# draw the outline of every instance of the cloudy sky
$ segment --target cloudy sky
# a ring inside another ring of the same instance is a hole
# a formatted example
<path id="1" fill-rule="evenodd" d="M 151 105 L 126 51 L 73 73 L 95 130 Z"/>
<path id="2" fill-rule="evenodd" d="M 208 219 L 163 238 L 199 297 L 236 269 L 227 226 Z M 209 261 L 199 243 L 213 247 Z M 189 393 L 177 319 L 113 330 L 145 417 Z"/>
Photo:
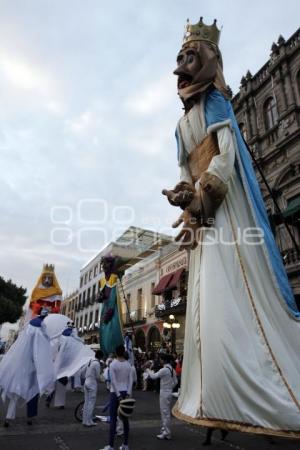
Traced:
<path id="1" fill-rule="evenodd" d="M 132 224 L 165 232 L 177 214 L 160 194 L 162 187 L 172 187 L 178 179 L 174 129 L 181 112 L 181 105 L 176 94 L 176 80 L 172 73 L 187 17 L 194 23 L 202 16 L 207 24 L 217 17 L 219 26 L 223 26 L 220 45 L 223 54 L 225 79 L 236 94 L 242 76 L 250 69 L 253 75 L 268 59 L 272 42 L 281 34 L 287 39 L 299 26 L 299 5 L 297 1 L 288 0 L 284 2 L 232 0 L 213 1 L 179 0 L 114 0 L 0 0 L 0 214 L 0 274 L 31 290 L 45 262 L 54 263 L 59 280 L 65 293 L 77 287 L 80 268 L 104 243 Z"/>

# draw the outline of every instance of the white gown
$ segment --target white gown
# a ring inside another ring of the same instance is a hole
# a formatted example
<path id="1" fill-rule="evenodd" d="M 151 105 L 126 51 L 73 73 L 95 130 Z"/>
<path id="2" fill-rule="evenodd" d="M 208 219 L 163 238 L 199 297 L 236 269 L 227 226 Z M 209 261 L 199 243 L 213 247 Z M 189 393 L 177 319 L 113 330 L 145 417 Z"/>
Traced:
<path id="1" fill-rule="evenodd" d="M 36 327 L 29 324 L 19 335 L 15 342 L 4 356 L 0 364 L 0 389 L 3 398 L 8 397 L 17 396 L 27 402 L 37 395 L 53 390 L 55 380 L 53 364 L 51 356 L 50 343 L 44 322 L 41 327 Z"/>
<path id="2" fill-rule="evenodd" d="M 229 122 L 217 124 L 206 130 L 205 125 L 203 103 L 199 103 L 178 123 L 180 146 L 189 154 L 210 131 L 216 130 L 221 154 L 214 157 L 207 169 L 228 184 L 228 192 L 216 215 L 215 230 L 206 230 L 203 234 L 204 245 L 199 245 L 190 255 L 189 276 L 183 366 L 180 397 L 174 411 L 177 417 L 197 424 L 260 433 L 300 437 L 300 323 L 291 317 L 278 289 L 268 262 L 263 245 L 248 245 L 251 240 L 244 231 L 255 225 L 241 181 L 233 162 L 238 156 L 235 138 Z M 188 166 L 184 163 L 181 168 L 181 179 L 191 181 Z"/>
<path id="3" fill-rule="evenodd" d="M 95 353 L 86 345 L 83 342 L 76 334 L 76 330 L 73 330 L 71 335 L 67 336 L 61 335 L 59 339 L 59 348 L 58 352 L 55 357 L 54 366 L 55 374 L 57 379 L 64 377 L 71 377 L 77 372 L 94 357 Z"/>

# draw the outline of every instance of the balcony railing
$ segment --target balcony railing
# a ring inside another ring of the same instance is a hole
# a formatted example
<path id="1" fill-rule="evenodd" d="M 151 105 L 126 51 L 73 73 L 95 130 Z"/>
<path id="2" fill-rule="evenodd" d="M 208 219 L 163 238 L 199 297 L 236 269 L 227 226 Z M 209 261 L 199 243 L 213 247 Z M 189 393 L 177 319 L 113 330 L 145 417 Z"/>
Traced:
<path id="1" fill-rule="evenodd" d="M 300 253 L 294 248 L 289 248 L 291 249 L 287 249 L 282 252 L 282 255 L 285 266 L 296 265 L 294 264 L 300 263 Z"/>
<path id="2" fill-rule="evenodd" d="M 186 298 L 184 297 L 178 297 L 180 298 L 170 300 L 166 300 L 164 303 L 160 304 L 155 307 L 155 316 L 156 318 L 160 318 L 168 316 L 170 314 L 184 314 L 186 310 Z"/>
<path id="3" fill-rule="evenodd" d="M 141 324 L 146 323 L 146 319 L 144 309 L 139 309 L 123 314 L 123 322 L 125 326 L 133 323 L 136 324 Z"/>

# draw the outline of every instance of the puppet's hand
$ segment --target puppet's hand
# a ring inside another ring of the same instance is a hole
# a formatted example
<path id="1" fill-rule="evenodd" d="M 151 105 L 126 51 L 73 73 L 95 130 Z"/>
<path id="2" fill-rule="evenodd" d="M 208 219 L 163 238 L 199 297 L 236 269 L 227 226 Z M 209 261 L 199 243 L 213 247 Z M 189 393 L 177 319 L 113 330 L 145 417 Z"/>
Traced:
<path id="1" fill-rule="evenodd" d="M 198 224 L 205 226 L 210 226 L 214 224 L 215 215 L 216 211 L 224 199 L 226 194 L 228 190 L 227 185 L 216 176 L 207 172 L 204 172 L 201 177 L 200 182 L 200 189 L 195 194 L 193 199 L 190 204 L 186 208 L 189 213 L 197 219 Z"/>
<path id="2" fill-rule="evenodd" d="M 178 206 L 184 209 L 190 204 L 193 198 L 195 193 L 195 189 L 194 186 L 189 183 L 183 181 L 181 182 L 180 182 L 175 186 L 173 190 L 169 190 L 165 189 L 162 192 L 162 194 L 167 196 L 169 203 L 174 206 Z"/>
<path id="3" fill-rule="evenodd" d="M 196 248 L 198 244 L 200 237 L 200 232 L 201 226 L 195 217 L 193 217 L 186 209 L 181 215 L 177 221 L 173 224 L 173 228 L 177 228 L 183 222 L 183 226 L 179 233 L 175 238 L 175 241 L 180 243 L 179 250 L 192 250 Z"/>

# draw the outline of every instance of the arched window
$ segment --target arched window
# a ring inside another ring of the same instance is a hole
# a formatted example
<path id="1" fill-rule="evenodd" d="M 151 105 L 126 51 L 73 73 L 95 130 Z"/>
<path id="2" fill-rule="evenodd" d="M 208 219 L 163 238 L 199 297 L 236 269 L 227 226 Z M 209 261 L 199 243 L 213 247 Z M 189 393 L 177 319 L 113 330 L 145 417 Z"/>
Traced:
<path id="1" fill-rule="evenodd" d="M 278 117 L 278 115 L 276 103 L 274 97 L 269 97 L 271 98 L 268 98 L 264 105 L 264 118 L 266 130 L 270 129 L 271 128 L 276 124 Z"/>
<path id="2" fill-rule="evenodd" d="M 296 77 L 296 82 L 298 94 L 299 102 L 300 100 L 300 70 L 299 70 Z"/>
<path id="3" fill-rule="evenodd" d="M 239 122 L 239 128 L 241 133 L 245 140 L 246 142 L 247 140 L 247 130 L 245 125 L 242 121 L 240 124 Z"/>

